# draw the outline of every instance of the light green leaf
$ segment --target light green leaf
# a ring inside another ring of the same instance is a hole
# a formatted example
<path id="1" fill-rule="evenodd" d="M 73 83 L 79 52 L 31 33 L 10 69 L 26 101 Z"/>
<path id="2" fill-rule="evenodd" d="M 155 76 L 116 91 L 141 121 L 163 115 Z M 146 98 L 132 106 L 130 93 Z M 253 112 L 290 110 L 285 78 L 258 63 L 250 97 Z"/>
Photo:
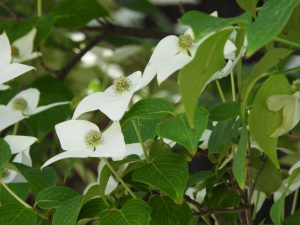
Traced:
<path id="1" fill-rule="evenodd" d="M 4 140 L 5 139 L 0 139 L 0 171 L 1 169 L 6 162 L 8 162 L 11 156 L 11 152 L 10 147 Z"/>
<path id="2" fill-rule="evenodd" d="M 210 77 L 224 66 L 224 58 L 223 51 L 225 43 L 228 37 L 232 30 L 223 30 L 218 33 L 211 36 L 203 43 L 199 47 L 197 51 L 193 60 L 182 69 L 179 73 L 179 87 L 183 102 L 185 108 L 188 121 L 191 127 L 194 128 L 194 113 L 198 102 L 199 96 L 205 87 Z"/>
<path id="3" fill-rule="evenodd" d="M 277 65 L 280 61 L 288 56 L 292 51 L 288 49 L 280 48 L 276 48 L 271 50 L 258 62 L 256 64 L 252 70 L 248 78 L 247 78 L 242 86 L 241 101 L 241 106 L 242 112 L 243 114 L 246 108 L 248 98 L 256 82 L 267 74 L 264 74 L 273 67 Z"/>
<path id="4" fill-rule="evenodd" d="M 240 113 L 240 108 L 239 103 L 235 102 L 226 102 L 217 106 L 210 110 L 209 115 L 209 119 L 213 121 L 217 121 L 226 120 L 230 118 L 237 117 Z"/>
<path id="5" fill-rule="evenodd" d="M 291 94 L 291 89 L 290 84 L 284 75 L 271 75 L 263 84 L 259 90 L 255 98 L 249 118 L 249 122 L 250 132 L 253 138 L 261 148 L 273 162 L 278 168 L 279 166 L 277 156 L 277 143 L 278 139 L 270 137 L 276 128 L 280 126 L 282 118 L 282 115 L 280 111 L 270 111 L 267 106 L 267 100 L 269 96 L 276 95 Z"/>
<path id="6" fill-rule="evenodd" d="M 245 124 L 242 128 L 241 135 L 237 149 L 237 150 L 234 156 L 233 163 L 233 174 L 239 185 L 243 190 L 245 183 L 247 171 L 247 159 L 248 139 L 248 131 L 246 126 Z"/>
<path id="7" fill-rule="evenodd" d="M 174 109 L 173 105 L 168 101 L 164 99 L 158 98 L 154 98 L 150 99 L 144 99 L 139 101 L 130 108 L 130 109 L 125 115 L 121 123 L 124 123 L 129 120 L 137 118 L 150 119 L 157 119 L 172 113 Z"/>
<path id="8" fill-rule="evenodd" d="M 38 193 L 37 197 L 36 195 L 36 200 L 35 205 L 36 205 L 41 208 L 46 209 L 56 208 L 60 206 L 61 204 L 62 203 L 73 197 L 80 195 L 72 189 L 71 189 L 67 187 L 50 187 L 48 188 L 47 188 Z"/>
<path id="9" fill-rule="evenodd" d="M 102 217 L 101 220 L 100 225 L 134 225 L 149 225 L 150 223 L 150 217 L 151 209 L 149 205 L 145 202 L 141 200 L 130 199 L 132 200 L 127 201 L 123 207 L 119 210 L 115 210 Z"/>
<path id="10" fill-rule="evenodd" d="M 179 19 L 180 23 L 190 26 L 192 29 L 197 40 L 213 32 L 217 32 L 221 30 L 234 24 L 246 24 L 250 22 L 251 20 L 251 16 L 250 16 L 246 13 L 241 15 L 241 16 L 233 18 L 224 18 L 211 16 L 208 14 L 198 11 L 190 11 L 185 14 Z"/>
<path id="11" fill-rule="evenodd" d="M 149 204 L 150 204 L 152 208 L 151 217 L 155 225 L 188 225 L 192 218 L 192 212 L 189 206 L 185 203 L 183 203 L 183 205 L 178 206 L 168 197 L 167 196 L 163 197 L 157 196 L 155 196 L 150 199 Z"/>
<path id="12" fill-rule="evenodd" d="M 189 151 L 191 155 L 195 154 L 197 150 L 199 140 L 201 137 L 204 131 L 207 126 L 208 120 L 208 112 L 203 108 L 196 108 L 195 114 L 194 125 L 195 129 L 191 129 L 188 123 L 186 116 L 183 114 L 177 116 L 171 119 L 161 122 L 157 127 L 157 134 L 158 136 L 172 140 L 182 145 Z"/>
<path id="13" fill-rule="evenodd" d="M 268 0 L 263 6 L 259 13 L 257 18 L 255 22 L 249 25 L 246 30 L 247 37 L 249 42 L 247 50 L 247 55 L 251 55 L 255 52 L 260 48 L 267 44 L 276 36 L 280 33 L 291 16 L 295 7 L 299 4 L 300 0 Z"/>
<path id="14" fill-rule="evenodd" d="M 0 224 L 3 225 L 35 225 L 37 221 L 37 218 L 33 211 L 18 204 L 5 204 L 7 205 L 2 205 L 0 208 Z"/>
<path id="15" fill-rule="evenodd" d="M 253 15 L 251 16 L 256 17 L 256 6 L 258 2 L 258 0 L 237 0 L 237 4 L 243 9 L 246 11 L 248 11 Z"/>
<path id="16" fill-rule="evenodd" d="M 133 176 L 133 180 L 136 181 L 147 184 L 160 190 L 170 196 L 177 204 L 181 204 L 183 202 L 183 198 L 188 178 L 188 165 L 186 160 L 181 156 L 177 154 L 170 152 L 166 152 L 159 155 L 146 165 L 134 171 Z"/>
<path id="17" fill-rule="evenodd" d="M 82 196 L 76 196 L 66 201 L 62 204 L 61 205 L 54 214 L 52 224 L 55 225 L 73 225 L 77 224 L 77 219 L 84 200 L 84 197 Z"/>
<path id="18" fill-rule="evenodd" d="M 91 20 L 95 18 L 103 17 L 108 16 L 108 12 L 100 5 L 98 1 L 94 0 L 88 0 L 90 1 L 82 0 L 65 0 L 59 4 L 56 8 L 54 12 L 56 23 L 59 26 L 70 28 L 76 28 L 81 27 L 85 25 Z"/>

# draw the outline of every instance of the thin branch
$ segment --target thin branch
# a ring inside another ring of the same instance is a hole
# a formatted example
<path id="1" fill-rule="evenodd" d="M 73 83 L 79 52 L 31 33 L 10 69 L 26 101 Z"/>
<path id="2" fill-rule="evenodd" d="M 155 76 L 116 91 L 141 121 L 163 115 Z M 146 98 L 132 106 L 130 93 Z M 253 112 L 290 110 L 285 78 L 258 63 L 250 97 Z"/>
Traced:
<path id="1" fill-rule="evenodd" d="M 194 213 L 195 216 L 201 216 L 215 214 L 233 213 L 238 213 L 243 212 L 249 209 L 247 208 L 249 207 L 241 206 L 243 207 L 229 208 L 213 208 L 200 211 L 201 212 Z"/>

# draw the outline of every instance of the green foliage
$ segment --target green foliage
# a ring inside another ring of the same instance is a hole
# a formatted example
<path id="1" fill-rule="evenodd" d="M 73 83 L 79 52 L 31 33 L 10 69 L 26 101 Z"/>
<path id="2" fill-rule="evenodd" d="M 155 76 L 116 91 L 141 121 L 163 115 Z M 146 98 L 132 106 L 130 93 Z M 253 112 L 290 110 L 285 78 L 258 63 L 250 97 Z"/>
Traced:
<path id="1" fill-rule="evenodd" d="M 6 162 L 8 162 L 11 156 L 11 151 L 9 145 L 2 139 L 0 139 L 0 170 Z"/>
<path id="2" fill-rule="evenodd" d="M 32 210 L 23 207 L 18 204 L 7 204 L 5 205 L 0 207 L 0 224 L 11 225 L 36 225 L 37 219 L 37 217 Z"/>
<path id="3" fill-rule="evenodd" d="M 219 121 L 226 120 L 231 118 L 236 117 L 240 114 L 240 108 L 238 103 L 236 102 L 226 102 L 217 106 L 210 110 L 209 115 L 209 119 L 213 121 Z"/>
<path id="4" fill-rule="evenodd" d="M 253 15 L 251 16 L 256 17 L 256 6 L 258 2 L 258 0 L 237 0 L 237 4 L 243 9 L 246 11 L 248 11 Z"/>

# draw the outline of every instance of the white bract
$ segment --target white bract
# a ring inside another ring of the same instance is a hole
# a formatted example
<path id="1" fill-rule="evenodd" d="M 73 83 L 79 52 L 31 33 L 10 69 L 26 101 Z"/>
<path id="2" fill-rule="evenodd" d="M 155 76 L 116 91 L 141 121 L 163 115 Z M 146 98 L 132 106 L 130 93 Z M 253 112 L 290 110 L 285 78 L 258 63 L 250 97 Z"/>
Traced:
<path id="1" fill-rule="evenodd" d="M 126 156 L 126 148 L 123 135 L 121 129 L 119 122 L 113 122 L 111 126 L 102 133 L 98 126 L 88 121 L 82 120 L 70 120 L 58 124 L 55 126 L 56 132 L 60 142 L 62 149 L 66 151 L 51 158 L 43 164 L 42 168 L 47 166 L 59 160 L 67 158 L 83 158 L 94 157 L 98 158 L 103 157 L 111 157 L 122 158 Z"/>
<path id="2" fill-rule="evenodd" d="M 4 139 L 9 145 L 11 150 L 11 154 L 16 155 L 12 161 L 14 162 L 23 164 L 28 166 L 32 166 L 32 162 L 31 160 L 29 150 L 30 152 L 30 146 L 38 140 L 34 137 L 29 136 L 13 135 L 9 135 L 4 138 Z M 26 182 L 25 178 L 14 170 L 6 168 L 2 168 L 0 171 L 0 179 L 5 183 L 19 183 Z"/>
<path id="3" fill-rule="evenodd" d="M 73 115 L 73 119 L 77 118 L 84 113 L 96 110 L 99 110 L 109 117 L 112 121 L 119 121 L 127 110 L 132 97 L 136 91 L 140 90 L 141 72 L 138 71 L 134 73 L 127 77 L 120 77 L 113 81 L 115 82 L 103 92 L 99 92 L 93 93 L 84 98 L 78 105 Z"/>
<path id="4" fill-rule="evenodd" d="M 158 84 L 160 84 L 164 81 L 175 72 L 180 69 L 193 60 L 198 47 L 209 37 L 213 34 L 209 34 L 198 41 L 195 40 L 194 35 L 190 27 L 186 32 L 178 37 L 174 35 L 170 35 L 161 40 L 155 48 L 147 66 L 144 71 L 141 84 L 141 88 L 149 84 L 153 78 L 157 75 Z M 235 45 L 229 40 L 225 43 L 224 51 L 224 55 L 229 57 L 233 54 L 236 49 Z"/>
<path id="5" fill-rule="evenodd" d="M 31 31 L 24 36 L 18 39 L 12 43 L 12 57 L 13 62 L 22 62 L 26 61 L 31 60 L 40 56 L 41 54 L 38 52 L 33 52 L 34 42 L 37 30 L 34 27 Z"/>
<path id="6" fill-rule="evenodd" d="M 6 85 L 3 84 L 29 71 L 35 68 L 33 68 L 33 67 L 17 63 L 11 63 L 12 59 L 12 50 L 7 36 L 4 32 L 0 37 L 0 90 L 4 90 L 10 87 Z"/>
<path id="7" fill-rule="evenodd" d="M 30 116 L 41 112 L 53 107 L 61 105 L 68 104 L 68 102 L 60 102 L 54 103 L 47 105 L 42 106 L 38 106 L 39 99 L 40 97 L 40 93 L 38 89 L 32 88 L 30 88 L 20 92 L 9 101 L 7 105 L 0 105 L 0 131 Z"/>
<path id="8" fill-rule="evenodd" d="M 288 132 L 294 128 L 296 126 L 300 119 L 300 91 L 298 91 L 292 95 L 274 95 L 268 98 L 267 102 L 268 108 L 272 111 L 277 111 L 282 110 L 282 120 L 281 124 L 271 135 L 271 137 L 278 137 Z"/>

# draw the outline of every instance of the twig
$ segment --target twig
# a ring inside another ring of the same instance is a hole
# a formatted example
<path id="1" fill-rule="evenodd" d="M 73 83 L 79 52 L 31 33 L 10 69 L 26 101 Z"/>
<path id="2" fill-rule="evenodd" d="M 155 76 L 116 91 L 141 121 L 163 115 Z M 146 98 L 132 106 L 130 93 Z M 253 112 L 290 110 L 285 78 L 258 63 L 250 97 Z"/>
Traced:
<path id="1" fill-rule="evenodd" d="M 241 206 L 243 207 L 229 208 L 213 208 L 200 211 L 201 212 L 194 213 L 195 216 L 201 216 L 213 214 L 217 214 L 232 213 L 238 213 L 243 212 L 249 209 L 247 208 L 249 207 Z"/>

